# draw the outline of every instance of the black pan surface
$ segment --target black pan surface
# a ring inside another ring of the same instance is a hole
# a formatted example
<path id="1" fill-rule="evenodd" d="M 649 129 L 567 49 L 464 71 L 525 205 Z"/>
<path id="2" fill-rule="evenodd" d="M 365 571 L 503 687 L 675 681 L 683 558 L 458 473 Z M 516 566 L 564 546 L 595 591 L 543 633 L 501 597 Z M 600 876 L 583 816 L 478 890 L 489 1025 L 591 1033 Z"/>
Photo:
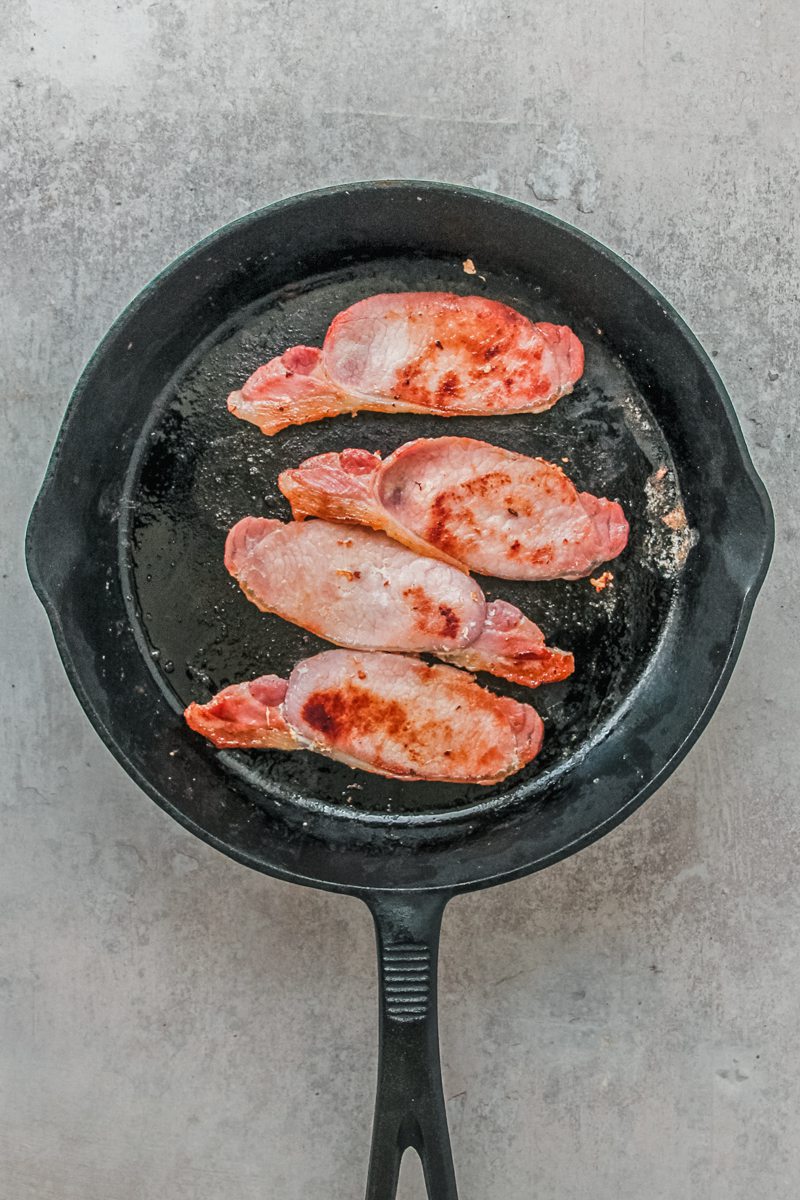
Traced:
<path id="1" fill-rule="evenodd" d="M 548 724 L 544 752 L 514 783 L 515 787 L 535 781 L 540 793 L 578 747 L 597 737 L 626 701 L 647 666 L 677 593 L 681 551 L 689 551 L 691 532 L 674 533 L 660 518 L 681 506 L 675 464 L 642 394 L 595 327 L 532 283 L 508 272 L 492 272 L 490 281 L 466 275 L 460 262 L 420 259 L 379 259 L 303 281 L 266 298 L 254 311 L 238 316 L 166 389 L 133 461 L 126 495 L 128 520 L 120 530 L 123 558 L 132 573 L 132 614 L 149 646 L 160 682 L 181 709 L 226 685 L 262 673 L 287 674 L 297 661 L 328 646 L 275 616 L 259 613 L 227 574 L 221 561 L 226 533 L 233 523 L 248 513 L 290 520 L 289 506 L 276 487 L 277 472 L 314 454 L 357 445 L 387 453 L 413 437 L 459 433 L 562 463 L 582 488 L 620 499 L 632 517 L 633 535 L 623 559 L 612 565 L 614 584 L 598 593 L 588 580 L 534 584 L 490 579 L 480 580 L 491 598 L 508 598 L 541 623 L 557 643 L 575 650 L 579 667 L 570 681 L 535 692 L 485 678 L 486 684 L 536 704 Z M 486 419 L 360 414 L 293 428 L 271 438 L 229 416 L 223 399 L 262 363 L 296 342 L 320 344 L 335 313 L 357 300 L 382 291 L 484 292 L 537 319 L 552 319 L 576 327 L 588 351 L 586 381 L 547 415 Z M 456 808 L 485 806 L 507 796 L 508 786 L 462 788 L 385 780 L 305 755 L 250 753 L 225 755 L 231 771 L 295 803 L 376 813 L 433 815 Z M 667 473 L 649 489 L 659 494 L 659 507 L 648 501 L 648 481 L 662 468 Z"/>

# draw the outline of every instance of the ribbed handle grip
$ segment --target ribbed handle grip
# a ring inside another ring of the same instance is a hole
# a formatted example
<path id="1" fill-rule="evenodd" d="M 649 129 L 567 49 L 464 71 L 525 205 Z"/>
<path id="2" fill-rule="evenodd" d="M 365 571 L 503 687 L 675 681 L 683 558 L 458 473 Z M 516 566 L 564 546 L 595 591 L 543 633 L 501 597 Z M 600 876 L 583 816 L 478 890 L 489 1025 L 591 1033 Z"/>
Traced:
<path id="1" fill-rule="evenodd" d="M 380 958 L 386 1014 L 390 1019 L 405 1022 L 421 1021 L 426 1015 L 431 992 L 431 953 L 428 944 L 420 943 L 385 943 Z"/>

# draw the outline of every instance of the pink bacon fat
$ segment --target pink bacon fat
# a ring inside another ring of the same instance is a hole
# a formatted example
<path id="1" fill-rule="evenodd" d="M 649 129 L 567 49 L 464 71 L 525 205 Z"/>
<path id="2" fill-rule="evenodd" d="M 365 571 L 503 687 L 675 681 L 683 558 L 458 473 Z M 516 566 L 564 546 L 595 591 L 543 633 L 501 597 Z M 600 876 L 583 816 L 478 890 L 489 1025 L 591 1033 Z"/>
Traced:
<path id="1" fill-rule="evenodd" d="M 290 502 L 296 520 L 315 515 L 329 520 L 355 522 L 380 530 L 414 550 L 486 575 L 523 580 L 576 579 L 589 575 L 597 566 L 619 555 L 626 545 L 630 526 L 619 503 L 577 490 L 560 466 L 469 438 L 444 437 L 407 442 L 383 461 L 380 456 L 358 448 L 317 456 L 279 475 L 278 486 Z"/>
<path id="2" fill-rule="evenodd" d="M 270 676 L 226 688 L 206 704 L 191 703 L 185 712 L 187 724 L 219 748 L 307 749 L 367 771 L 393 778 L 490 785 L 520 770 L 538 754 L 543 740 L 543 721 L 532 707 L 481 688 L 468 673 L 405 655 L 334 650 L 297 663 L 287 682 Z"/>
<path id="3" fill-rule="evenodd" d="M 355 649 L 435 654 L 446 661 L 474 671 L 485 671 L 531 687 L 566 678 L 574 669 L 573 655 L 546 644 L 542 630 L 514 606 L 504 601 L 487 602 L 479 585 L 459 569 L 434 558 L 420 556 L 383 534 L 363 527 L 320 520 L 284 523 L 263 518 L 245 517 L 230 530 L 226 541 L 225 564 L 248 598 L 263 611 L 271 611 L 337 645 Z"/>
<path id="4" fill-rule="evenodd" d="M 271 435 L 286 427 L 360 410 L 425 413 L 438 416 L 493 415 L 542 412 L 571 390 L 583 372 L 584 356 L 580 341 L 568 327 L 533 322 L 505 304 L 484 297 L 431 292 L 380 294 L 356 303 L 333 318 L 321 349 L 297 345 L 257 369 L 228 399 L 229 411 Z"/>

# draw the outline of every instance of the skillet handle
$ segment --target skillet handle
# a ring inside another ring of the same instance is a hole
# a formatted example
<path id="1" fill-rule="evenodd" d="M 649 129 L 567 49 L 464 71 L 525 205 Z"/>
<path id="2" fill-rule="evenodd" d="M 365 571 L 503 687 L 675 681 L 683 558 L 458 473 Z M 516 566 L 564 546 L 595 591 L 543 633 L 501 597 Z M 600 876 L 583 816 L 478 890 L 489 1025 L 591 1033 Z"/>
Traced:
<path id="1" fill-rule="evenodd" d="M 379 1055 L 377 1090 L 366 1200 L 395 1200 L 401 1157 L 408 1147 L 414 1148 L 421 1158 L 429 1200 L 458 1200 L 441 1078 L 437 1013 L 437 958 L 442 915 L 449 896 L 440 894 L 380 893 L 367 900 L 375 922 L 379 965 Z"/>

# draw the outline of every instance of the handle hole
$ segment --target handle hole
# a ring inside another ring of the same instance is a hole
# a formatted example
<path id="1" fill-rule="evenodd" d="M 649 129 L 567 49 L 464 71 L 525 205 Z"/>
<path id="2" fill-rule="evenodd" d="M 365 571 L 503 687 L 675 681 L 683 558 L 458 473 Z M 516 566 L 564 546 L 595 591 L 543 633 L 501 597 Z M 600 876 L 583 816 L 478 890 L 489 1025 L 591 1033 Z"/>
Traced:
<path id="1" fill-rule="evenodd" d="M 409 1147 L 404 1153 L 401 1160 L 396 1200 L 417 1200 L 427 1194 L 422 1165 L 419 1155 L 413 1147 Z"/>

